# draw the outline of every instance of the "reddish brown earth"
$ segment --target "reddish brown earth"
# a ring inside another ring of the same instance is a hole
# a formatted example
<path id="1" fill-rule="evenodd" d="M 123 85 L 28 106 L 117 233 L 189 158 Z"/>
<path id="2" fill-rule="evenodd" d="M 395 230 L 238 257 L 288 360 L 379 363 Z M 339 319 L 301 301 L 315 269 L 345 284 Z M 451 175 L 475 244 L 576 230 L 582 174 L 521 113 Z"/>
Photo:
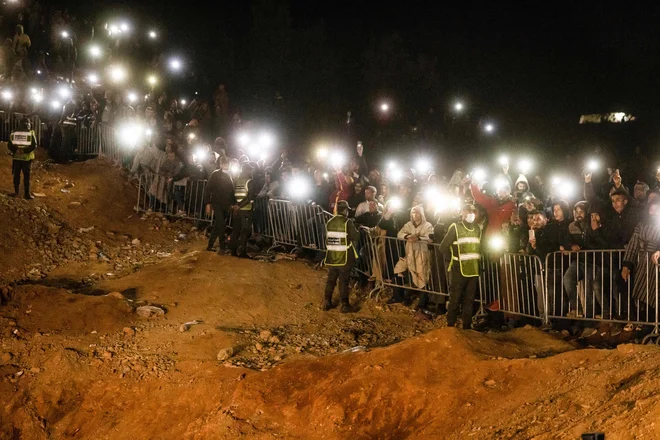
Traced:
<path id="1" fill-rule="evenodd" d="M 411 311 L 401 306 L 389 307 L 356 291 L 351 298 L 362 305 L 358 313 L 346 315 L 318 310 L 324 273 L 300 261 L 243 261 L 203 251 L 204 239 L 193 234 L 184 242 L 174 243 L 173 236 L 184 226 L 153 219 L 142 220 L 131 211 L 136 189 L 123 181 L 121 173 L 98 160 L 37 171 L 37 176 L 74 180 L 77 193 L 62 193 L 55 187 L 36 203 L 48 210 L 44 223 L 55 220 L 72 235 L 62 239 L 76 241 L 78 227 L 96 226 L 91 240 L 118 254 L 107 262 L 91 258 L 56 263 L 29 284 L 0 284 L 8 300 L 0 308 L 0 439 L 394 439 L 577 439 L 582 432 L 605 431 L 608 439 L 660 439 L 660 398 L 660 347 L 621 344 L 616 350 L 576 349 L 566 341 L 532 328 L 486 333 L 445 328 L 442 317 L 434 323 L 416 322 Z M 0 223 L 0 263 L 18 277 L 40 257 L 12 247 L 13 228 L 31 232 L 12 223 Z M 114 269 L 123 252 L 142 261 L 112 276 L 92 277 Z M 141 305 L 162 306 L 166 315 L 144 319 L 134 312 Z M 172 252 L 168 258 L 152 257 L 143 243 Z M 215 358 L 220 350 L 232 347 L 236 354 L 221 362 Z M 70 194 L 85 202 L 76 209 L 68 208 Z M 16 210 L 14 202 L 0 206 L 8 216 Z M 140 245 L 127 246 L 124 235 L 141 240 Z M 180 325 L 193 320 L 202 321 L 183 332 Z M 354 346 L 367 346 L 367 351 L 344 352 Z M 0 189 L 8 191 L 10 183 L 2 181 Z M 88 279 L 87 285 L 67 283 Z"/>

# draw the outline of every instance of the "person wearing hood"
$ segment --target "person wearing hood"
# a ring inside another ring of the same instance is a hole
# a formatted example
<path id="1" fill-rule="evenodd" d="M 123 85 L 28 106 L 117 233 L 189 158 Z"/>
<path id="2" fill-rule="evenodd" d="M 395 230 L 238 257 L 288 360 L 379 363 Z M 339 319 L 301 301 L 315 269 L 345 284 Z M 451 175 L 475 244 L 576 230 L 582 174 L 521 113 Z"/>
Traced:
<path id="1" fill-rule="evenodd" d="M 585 246 L 585 237 L 588 225 L 588 221 L 585 219 L 588 211 L 588 205 L 586 201 L 581 201 L 574 204 L 573 213 L 574 220 L 569 224 L 568 229 L 570 240 L 570 250 L 576 252 L 582 250 Z"/>
<path id="2" fill-rule="evenodd" d="M 499 234 L 504 223 L 509 221 L 513 212 L 517 207 L 511 196 L 511 187 L 507 184 L 501 185 L 497 190 L 496 197 L 491 197 L 481 192 L 478 186 L 473 183 L 471 185 L 471 191 L 475 202 L 482 206 L 486 210 L 488 221 L 485 232 L 487 236 Z"/>
<path id="3" fill-rule="evenodd" d="M 356 250 L 360 239 L 360 235 L 353 222 L 348 217 L 350 210 L 349 204 L 344 200 L 339 200 L 336 205 L 337 215 L 331 218 L 326 225 L 326 254 L 324 263 L 328 268 L 328 273 L 322 310 L 327 311 L 333 308 L 332 297 L 335 287 L 339 282 L 339 289 L 341 304 L 340 313 L 349 313 L 353 311 L 349 302 L 349 289 L 350 273 L 358 256 Z"/>
<path id="4" fill-rule="evenodd" d="M 526 193 L 530 192 L 530 188 L 528 180 L 523 174 L 520 174 L 515 183 L 514 188 L 515 188 L 514 192 L 514 196 L 521 204 L 525 194 Z"/>
<path id="5" fill-rule="evenodd" d="M 461 221 L 452 224 L 440 245 L 440 250 L 444 255 L 449 274 L 449 304 L 447 308 L 447 323 L 451 328 L 455 325 L 460 310 L 462 307 L 462 323 L 463 329 L 470 329 L 472 319 L 474 303 L 478 287 L 480 261 L 481 257 L 481 230 L 475 222 L 477 210 L 474 205 L 464 205 L 461 211 Z"/>

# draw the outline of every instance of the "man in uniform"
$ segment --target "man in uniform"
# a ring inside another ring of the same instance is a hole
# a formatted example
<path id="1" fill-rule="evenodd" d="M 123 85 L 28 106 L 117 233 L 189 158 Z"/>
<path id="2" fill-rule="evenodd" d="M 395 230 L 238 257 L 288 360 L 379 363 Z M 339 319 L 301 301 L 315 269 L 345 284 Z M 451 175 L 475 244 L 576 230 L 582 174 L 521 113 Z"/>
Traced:
<path id="1" fill-rule="evenodd" d="M 477 210 L 474 205 L 468 204 L 461 209 L 461 221 L 452 224 L 440 245 L 440 250 L 443 254 L 446 262 L 449 261 L 449 304 L 447 314 L 447 323 L 451 328 L 455 325 L 459 311 L 462 305 L 462 320 L 463 329 L 471 329 L 474 301 L 478 287 L 479 265 L 481 254 L 481 228 L 475 223 Z"/>
<path id="2" fill-rule="evenodd" d="M 322 308 L 325 311 L 332 309 L 332 296 L 337 282 L 339 282 L 339 290 L 341 301 L 340 313 L 351 313 L 352 309 L 349 302 L 349 285 L 350 273 L 357 257 L 356 247 L 359 241 L 360 235 L 353 222 L 348 219 L 350 207 L 346 201 L 340 200 L 337 204 L 337 215 L 328 221 L 326 228 L 326 255 L 324 263 L 328 268 L 328 276 L 325 291 L 325 298 Z"/>
<path id="3" fill-rule="evenodd" d="M 35 157 L 35 150 L 37 146 L 36 136 L 32 130 L 30 121 L 26 116 L 20 121 L 18 130 L 11 133 L 8 148 L 13 158 L 12 163 L 12 168 L 14 191 L 13 197 L 18 197 L 20 184 L 20 176 L 23 172 L 24 194 L 25 199 L 30 200 L 34 198 L 30 192 L 30 180 L 31 164 Z"/>
<path id="4" fill-rule="evenodd" d="M 241 172 L 234 182 L 234 195 L 238 205 L 234 209 L 232 224 L 232 230 L 230 247 L 232 255 L 242 258 L 251 258 L 247 252 L 247 243 L 252 231 L 253 215 L 252 216 L 253 202 L 257 195 L 254 181 L 252 180 L 253 168 L 249 163 L 245 163 L 242 167 Z M 241 249 L 239 254 L 239 245 Z"/>

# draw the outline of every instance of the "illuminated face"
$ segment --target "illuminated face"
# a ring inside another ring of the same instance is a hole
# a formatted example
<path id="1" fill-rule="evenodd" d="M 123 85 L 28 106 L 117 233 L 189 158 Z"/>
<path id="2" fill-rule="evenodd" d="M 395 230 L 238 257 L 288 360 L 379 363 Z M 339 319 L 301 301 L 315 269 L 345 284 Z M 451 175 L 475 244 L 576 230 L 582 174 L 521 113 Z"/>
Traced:
<path id="1" fill-rule="evenodd" d="M 354 190 L 355 194 L 361 194 L 362 192 L 362 185 L 358 183 L 357 182 L 354 186 Z"/>
<path id="2" fill-rule="evenodd" d="M 371 201 L 370 203 L 369 201 L 369 211 L 370 213 L 374 213 L 377 212 L 377 208 L 378 208 L 377 204 L 375 201 Z"/>
<path id="3" fill-rule="evenodd" d="M 545 226 L 546 222 L 546 217 L 542 214 L 535 214 L 533 217 L 533 229 L 541 229 Z"/>
<path id="4" fill-rule="evenodd" d="M 660 201 L 659 196 L 657 193 L 653 192 L 648 195 L 648 203 L 650 204 L 656 201 Z"/>
<path id="5" fill-rule="evenodd" d="M 508 190 L 504 188 L 501 188 L 497 190 L 497 195 L 500 200 L 504 200 L 505 199 L 509 196 L 509 192 Z"/>
<path id="6" fill-rule="evenodd" d="M 553 210 L 553 216 L 556 221 L 560 222 L 564 220 L 564 215 L 563 210 L 562 210 L 560 205 L 554 205 Z"/>
<path id="7" fill-rule="evenodd" d="M 384 184 L 382 185 L 381 186 L 381 194 L 385 197 L 389 196 L 388 195 L 388 186 Z"/>
<path id="8" fill-rule="evenodd" d="M 412 220 L 414 224 L 420 224 L 422 220 L 421 214 L 420 213 L 417 209 L 413 209 L 411 215 Z"/>
<path id="9" fill-rule="evenodd" d="M 586 214 L 584 210 L 579 207 L 576 207 L 574 210 L 574 216 L 575 220 L 579 222 L 584 221 L 585 217 Z"/>
<path id="10" fill-rule="evenodd" d="M 622 195 L 614 195 L 611 200 L 612 202 L 612 206 L 616 212 L 620 214 L 624 209 L 628 202 L 627 198 Z"/>
<path id="11" fill-rule="evenodd" d="M 658 208 L 657 205 L 653 204 L 651 205 L 649 205 L 648 212 L 649 215 L 652 216 L 656 216 L 658 212 Z"/>
<path id="12" fill-rule="evenodd" d="M 375 200 L 376 196 L 376 190 L 374 189 L 367 189 L 365 192 L 365 194 L 366 200 L 371 201 Z"/>
<path id="13" fill-rule="evenodd" d="M 641 201 L 645 199 L 646 195 L 645 186 L 639 184 L 634 186 L 634 190 L 633 195 L 636 200 Z"/>
<path id="14" fill-rule="evenodd" d="M 593 213 L 589 216 L 591 217 L 591 221 L 596 223 L 600 224 L 601 221 L 600 216 L 598 213 Z"/>
<path id="15" fill-rule="evenodd" d="M 517 190 L 521 192 L 525 191 L 526 190 L 526 186 L 525 183 L 521 182 L 519 182 L 516 186 Z"/>

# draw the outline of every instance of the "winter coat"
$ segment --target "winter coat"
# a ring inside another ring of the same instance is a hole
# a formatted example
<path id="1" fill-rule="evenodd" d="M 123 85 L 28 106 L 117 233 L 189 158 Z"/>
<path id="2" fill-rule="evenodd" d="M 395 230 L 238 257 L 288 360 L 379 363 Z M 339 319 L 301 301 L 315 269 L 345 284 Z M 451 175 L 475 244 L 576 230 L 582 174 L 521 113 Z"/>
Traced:
<path id="1" fill-rule="evenodd" d="M 477 186 L 473 184 L 471 187 L 472 194 L 475 202 L 482 206 L 486 211 L 488 218 L 488 224 L 485 233 L 487 235 L 499 234 L 502 228 L 502 224 L 509 221 L 516 206 L 514 202 L 510 197 L 503 201 L 493 197 L 488 196 L 482 193 Z"/>
<path id="2" fill-rule="evenodd" d="M 624 259 L 622 265 L 629 268 L 633 273 L 633 285 L 632 294 L 634 298 L 649 305 L 651 307 L 656 307 L 656 281 L 658 274 L 658 267 L 651 262 L 651 254 L 660 249 L 660 226 L 655 223 L 655 219 L 638 223 L 635 229 L 630 240 L 627 244 Z"/>
<path id="3" fill-rule="evenodd" d="M 407 270 L 410 274 L 413 284 L 419 288 L 424 288 L 427 284 L 429 280 L 430 270 L 430 261 L 428 244 L 430 239 L 429 235 L 434 233 L 433 225 L 426 220 L 423 207 L 420 205 L 411 209 L 411 220 L 398 232 L 397 236 L 400 240 L 404 240 L 413 235 L 419 237 L 417 242 L 405 242 L 405 259 L 398 262 L 394 271 L 399 274 Z M 421 222 L 416 226 L 412 220 L 412 214 L 415 210 L 421 214 Z"/>

